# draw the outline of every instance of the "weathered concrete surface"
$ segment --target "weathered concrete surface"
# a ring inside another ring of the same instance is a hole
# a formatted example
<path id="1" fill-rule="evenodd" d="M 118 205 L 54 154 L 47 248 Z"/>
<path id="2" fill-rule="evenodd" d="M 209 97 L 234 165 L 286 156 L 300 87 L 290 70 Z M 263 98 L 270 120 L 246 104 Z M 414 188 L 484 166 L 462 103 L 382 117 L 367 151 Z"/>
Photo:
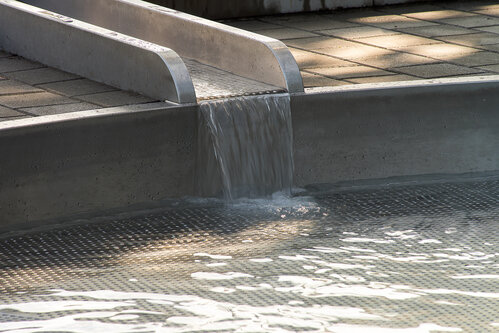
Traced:
<path id="1" fill-rule="evenodd" d="M 173 0 L 150 0 L 150 2 L 156 3 L 164 6 L 207 18 L 216 19 L 278 14 L 283 13 L 289 13 L 336 9 L 341 8 L 350 8 L 367 7 L 377 5 L 396 4 L 420 1 L 432 1 L 430 0 L 291 0 L 253 0 L 237 1 L 215 0 L 187 0 L 183 1 Z"/>
<path id="2" fill-rule="evenodd" d="M 432 174 L 451 174 L 499 170 L 499 77 L 494 75 L 494 81 L 484 78 L 473 83 L 462 80 L 438 80 L 432 82 L 363 86 L 331 89 L 326 91 L 295 96 L 292 100 L 295 156 L 295 184 L 301 186 L 313 183 L 328 183 L 351 180 L 383 178 L 397 176 Z"/>
<path id="3" fill-rule="evenodd" d="M 93 212 L 142 202 L 146 203 L 164 197 L 178 197 L 194 194 L 194 173 L 197 115 L 195 106 L 167 108 L 163 102 L 156 107 L 145 111 L 139 106 L 133 106 L 19 120 L 0 124 L 0 229 L 5 229 L 14 224 L 33 224 L 37 221 L 88 212 Z"/>
<path id="4" fill-rule="evenodd" d="M 141 204 L 153 204 L 157 199 L 197 195 L 195 176 L 196 164 L 198 120 L 198 105 L 170 106 L 162 103 L 153 108 L 150 104 L 17 120 L 0 123 L 0 229 L 16 228 L 20 223 L 37 224 L 49 219 L 60 218 Z M 323 88 L 291 96 L 294 136 L 295 184 L 299 186 L 316 183 L 330 183 L 401 176 L 499 171 L 499 76 L 485 77 Z"/>

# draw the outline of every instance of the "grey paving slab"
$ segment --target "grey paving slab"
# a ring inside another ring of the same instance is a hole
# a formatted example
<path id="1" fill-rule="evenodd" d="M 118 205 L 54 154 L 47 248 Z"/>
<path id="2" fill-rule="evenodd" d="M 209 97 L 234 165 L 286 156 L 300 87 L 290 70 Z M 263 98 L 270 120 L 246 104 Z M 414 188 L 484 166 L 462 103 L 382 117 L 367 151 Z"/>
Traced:
<path id="1" fill-rule="evenodd" d="M 481 50 L 465 46 L 443 43 L 439 44 L 435 44 L 415 46 L 400 47 L 399 50 L 423 56 L 430 57 L 444 61 L 449 61 L 457 58 L 475 53 Z"/>
<path id="2" fill-rule="evenodd" d="M 22 113 L 12 109 L 6 107 L 0 106 L 0 118 L 17 117 L 22 116 L 26 115 Z"/>
<path id="3" fill-rule="evenodd" d="M 451 25 L 443 24 L 436 25 L 420 27 L 402 28 L 396 30 L 411 34 L 427 37 L 449 36 L 467 34 L 474 31 L 467 28 L 464 28 Z"/>
<path id="4" fill-rule="evenodd" d="M 482 27 L 476 28 L 474 29 L 486 32 L 494 33 L 495 34 L 499 34 L 499 25 L 495 25 L 495 26 Z"/>
<path id="5" fill-rule="evenodd" d="M 480 14 L 494 16 L 499 16 L 499 6 L 497 6 L 493 7 L 491 6 L 484 9 L 479 10 L 475 11 Z"/>
<path id="6" fill-rule="evenodd" d="M 239 20 L 235 21 L 223 21 L 222 23 L 238 28 L 245 30 L 257 31 L 270 29 L 281 28 L 282 26 L 265 22 L 264 22 L 257 20 Z"/>
<path id="7" fill-rule="evenodd" d="M 10 78 L 14 79 L 33 85 L 48 83 L 63 81 L 71 80 L 79 78 L 79 76 L 52 68 L 48 67 L 40 68 L 14 72 L 6 73 L 5 75 Z"/>
<path id="8" fill-rule="evenodd" d="M 0 73 L 4 73 L 23 70 L 46 67 L 42 64 L 30 61 L 20 57 L 14 56 L 6 57 L 0 58 Z"/>
<path id="9" fill-rule="evenodd" d="M 0 80 L 0 96 L 2 95 L 17 94 L 26 93 L 41 92 L 44 90 L 13 80 Z"/>
<path id="10" fill-rule="evenodd" d="M 499 44 L 495 44 L 491 45 L 481 45 L 480 48 L 483 49 L 499 53 Z"/>
<path id="11" fill-rule="evenodd" d="M 480 66 L 479 68 L 484 70 L 496 73 L 499 73 L 499 64 L 495 64 L 497 65 Z"/>
<path id="12" fill-rule="evenodd" d="M 397 75 L 377 76 L 372 77 L 354 78 L 350 78 L 345 80 L 356 84 L 372 83 L 391 82 L 406 81 L 419 80 L 420 78 L 408 75 L 398 74 Z"/>
<path id="13" fill-rule="evenodd" d="M 281 27 L 282 28 L 274 29 L 262 30 L 258 30 L 258 33 L 269 37 L 283 40 L 288 39 L 302 38 L 311 37 L 315 37 L 320 36 L 314 33 L 298 29 Z"/>
<path id="14" fill-rule="evenodd" d="M 319 19 L 315 20 L 298 22 L 283 22 L 280 24 L 287 26 L 295 28 L 302 29 L 310 31 L 316 31 L 323 30 L 340 28 L 344 28 L 358 26 L 357 24 L 337 20 L 327 19 Z"/>
<path id="15" fill-rule="evenodd" d="M 386 48 L 396 49 L 400 47 L 419 45 L 434 44 L 439 42 L 435 40 L 428 38 L 421 37 L 405 34 L 393 34 L 395 35 L 381 36 L 361 38 L 357 41 L 375 46 Z"/>
<path id="16" fill-rule="evenodd" d="M 410 18 L 400 15 L 380 15 L 376 16 L 367 17 L 353 18 L 348 21 L 359 24 L 364 24 L 376 26 L 381 28 L 390 29 L 402 28 L 415 27 L 435 25 L 435 23 Z"/>
<path id="17" fill-rule="evenodd" d="M 354 66 L 355 64 L 351 62 L 342 60 L 328 56 L 302 50 L 291 48 L 289 49 L 297 62 L 298 66 L 302 69 L 310 68 L 325 67 L 337 67 Z"/>
<path id="18" fill-rule="evenodd" d="M 483 72 L 482 70 L 461 66 L 445 63 L 438 64 L 432 64 L 411 66 L 407 67 L 401 67 L 396 69 L 405 74 L 411 75 L 423 78 L 434 78 L 443 77 L 464 75 L 471 74 L 478 74 Z"/>
<path id="19" fill-rule="evenodd" d="M 484 32 L 480 33 L 469 34 L 456 36 L 438 37 L 438 39 L 447 42 L 462 45 L 473 47 L 478 47 L 482 45 L 495 44 L 499 44 L 499 35 L 493 33 Z"/>
<path id="20" fill-rule="evenodd" d="M 499 55 L 498 53 L 483 51 L 484 52 L 479 52 L 461 56 L 462 57 L 457 57 L 449 61 L 458 64 L 473 67 L 484 65 L 499 64 Z"/>
<path id="21" fill-rule="evenodd" d="M 453 25 L 470 28 L 475 27 L 479 27 L 499 25 L 499 17 L 493 17 L 482 15 L 475 15 L 473 16 L 441 20 L 441 22 Z"/>
<path id="22" fill-rule="evenodd" d="M 458 18 L 470 16 L 473 16 L 474 14 L 467 12 L 458 10 L 454 10 L 438 9 L 440 10 L 427 11 L 423 11 L 411 13 L 403 13 L 404 16 L 417 19 L 423 20 L 436 21 L 444 19 Z"/>
<path id="23" fill-rule="evenodd" d="M 384 53 L 377 56 L 370 56 L 363 58 L 356 59 L 356 61 L 364 64 L 376 67 L 383 68 L 394 68 L 398 67 L 432 63 L 441 62 L 438 60 L 422 56 L 415 55 L 407 53 L 394 51 L 389 53 Z"/>
<path id="24" fill-rule="evenodd" d="M 313 87 L 334 86 L 338 86 L 350 84 L 347 82 L 330 78 L 317 74 L 305 72 L 301 72 L 302 76 L 304 85 L 304 87 L 309 88 Z"/>
<path id="25" fill-rule="evenodd" d="M 60 104 L 69 104 L 74 103 L 74 100 L 55 94 L 46 91 L 34 93 L 24 94 L 10 95 L 0 96 L 0 105 L 6 106 L 12 108 L 19 108 L 41 106 L 53 105 Z"/>
<path id="26" fill-rule="evenodd" d="M 359 43 L 355 43 L 348 47 L 336 47 L 321 49 L 318 50 L 318 52 L 328 55 L 336 57 L 349 61 L 358 61 L 359 59 L 363 59 L 367 57 L 380 57 L 384 55 L 389 54 L 393 51 L 373 46 L 365 45 Z"/>
<path id="27" fill-rule="evenodd" d="M 364 66 L 358 66 L 348 67 L 328 68 L 324 68 L 308 69 L 305 71 L 309 72 L 322 75 L 333 78 L 338 79 L 354 78 L 374 76 L 392 75 L 394 73 L 375 68 Z"/>
<path id="28" fill-rule="evenodd" d="M 67 104 L 57 105 L 43 106 L 26 108 L 22 108 L 19 110 L 29 113 L 29 114 L 38 116 L 49 115 L 65 113 L 81 111 L 97 109 L 102 108 L 99 106 L 94 104 L 82 102 L 83 103 Z"/>
<path id="29" fill-rule="evenodd" d="M 107 92 L 87 95 L 79 96 L 78 99 L 87 102 L 99 105 L 105 107 L 109 107 L 125 105 L 134 104 L 153 102 L 153 100 L 144 96 L 135 94 L 130 92 L 122 91 L 113 91 L 111 92 Z"/>
<path id="30" fill-rule="evenodd" d="M 358 26 L 356 27 L 324 30 L 318 31 L 322 34 L 349 39 L 356 39 L 360 38 L 390 35 L 397 34 L 398 32 L 391 30 L 383 29 L 375 27 L 369 26 Z"/>
<path id="31" fill-rule="evenodd" d="M 115 88 L 110 86 L 86 79 L 85 78 L 78 79 L 67 81 L 51 83 L 39 85 L 43 89 L 55 92 L 69 97 L 83 95 L 87 95 L 91 94 L 119 90 Z"/>

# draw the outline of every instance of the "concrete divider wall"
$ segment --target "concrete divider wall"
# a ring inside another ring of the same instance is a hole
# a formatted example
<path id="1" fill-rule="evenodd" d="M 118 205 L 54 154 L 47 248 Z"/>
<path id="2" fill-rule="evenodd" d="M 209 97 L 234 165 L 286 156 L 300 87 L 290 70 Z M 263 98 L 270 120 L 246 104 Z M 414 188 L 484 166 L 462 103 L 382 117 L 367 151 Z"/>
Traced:
<path id="1" fill-rule="evenodd" d="M 69 218 L 77 214 L 97 214 L 101 211 L 137 204 L 151 204 L 162 198 L 176 198 L 196 195 L 195 182 L 197 142 L 197 105 L 165 107 L 142 106 L 92 111 L 11 121 L 0 123 L 0 231 L 12 230 L 23 225 L 35 225 L 54 218 Z M 499 78 L 430 82 L 370 86 L 357 86 L 292 96 L 295 161 L 295 183 L 299 186 L 314 183 L 328 183 L 398 176 L 448 173 L 453 174 L 499 170 Z"/>
<path id="2" fill-rule="evenodd" d="M 126 110 L 102 115 L 102 111 L 93 111 L 23 120 L 11 121 L 18 127 L 4 128 L 0 122 L 0 229 L 12 229 L 12 225 L 27 224 L 34 225 L 39 221 L 89 212 L 94 212 L 137 203 L 145 203 L 166 197 L 181 197 L 187 195 L 194 195 L 195 137 L 197 130 L 197 106 L 187 106 L 179 108 L 158 108 L 148 111 L 135 111 Z"/>
<path id="3" fill-rule="evenodd" d="M 299 186 L 314 183 L 330 183 L 351 180 L 383 178 L 397 176 L 445 173 L 453 174 L 499 170 L 499 80 L 467 82 L 465 78 L 461 83 L 451 80 L 438 80 L 433 84 L 427 82 L 419 83 L 394 84 L 362 89 L 356 87 L 330 92 L 314 93 L 295 96 L 292 101 L 295 155 L 295 183 Z"/>

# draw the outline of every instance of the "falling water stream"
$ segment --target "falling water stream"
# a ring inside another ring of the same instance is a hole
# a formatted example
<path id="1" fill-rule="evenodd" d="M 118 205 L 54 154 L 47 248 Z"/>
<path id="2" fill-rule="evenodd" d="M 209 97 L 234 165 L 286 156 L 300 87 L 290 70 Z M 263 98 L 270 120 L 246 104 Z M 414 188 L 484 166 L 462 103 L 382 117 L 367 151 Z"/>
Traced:
<path id="1" fill-rule="evenodd" d="M 289 194 L 293 183 L 293 173 L 292 128 L 289 95 L 285 94 L 242 97 L 205 102 L 200 105 L 199 155 L 199 171 L 200 187 L 203 195 L 223 195 L 225 199 L 232 199 L 240 197 L 258 197 L 267 196 L 277 191 L 282 191 Z"/>

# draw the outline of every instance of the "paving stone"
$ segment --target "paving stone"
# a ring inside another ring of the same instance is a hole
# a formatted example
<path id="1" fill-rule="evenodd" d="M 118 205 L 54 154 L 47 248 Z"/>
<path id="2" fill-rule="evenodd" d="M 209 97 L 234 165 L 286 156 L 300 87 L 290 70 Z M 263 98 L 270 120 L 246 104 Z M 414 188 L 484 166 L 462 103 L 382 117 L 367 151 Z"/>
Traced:
<path id="1" fill-rule="evenodd" d="M 380 16 L 365 17 L 350 19 L 351 22 L 360 24 L 364 24 L 373 25 L 382 28 L 388 29 L 403 28 L 414 27 L 435 25 L 436 23 L 418 20 L 399 15 L 378 15 Z"/>
<path id="2" fill-rule="evenodd" d="M 458 26 L 471 28 L 474 27 L 479 27 L 499 25 L 499 17 L 493 17 L 482 15 L 476 15 L 474 16 L 465 17 L 461 18 L 457 18 L 441 20 L 441 22 Z"/>
<path id="3" fill-rule="evenodd" d="M 495 65 L 483 66 L 481 66 L 479 68 L 484 70 L 493 72 L 498 73 L 499 73 L 499 64 Z"/>
<path id="4" fill-rule="evenodd" d="M 316 74 L 305 72 L 301 72 L 303 80 L 304 86 L 306 88 L 316 87 L 329 86 L 338 86 L 350 84 L 348 82 L 337 80 Z"/>
<path id="5" fill-rule="evenodd" d="M 499 35 L 491 33 L 484 32 L 482 33 L 477 33 L 464 35 L 444 37 L 438 37 L 439 40 L 456 44 L 474 47 L 483 45 L 492 44 L 499 44 Z"/>
<path id="6" fill-rule="evenodd" d="M 319 20 L 309 21 L 297 22 L 291 21 L 293 22 L 284 22 L 281 24 L 291 27 L 304 30 L 311 31 L 325 30 L 329 29 L 344 28 L 358 26 L 357 24 L 335 20 L 327 19 L 321 19 Z"/>
<path id="7" fill-rule="evenodd" d="M 395 31 L 368 26 L 360 26 L 358 27 L 345 28 L 339 29 L 334 29 L 324 30 L 318 31 L 322 34 L 344 38 L 349 39 L 355 39 L 367 37 L 382 36 L 395 34 L 399 33 Z"/>
<path id="8" fill-rule="evenodd" d="M 399 31 L 422 36 L 427 37 L 449 36 L 456 35 L 469 34 L 475 31 L 469 29 L 450 25 L 442 24 L 438 25 L 421 27 L 403 28 L 397 30 Z"/>
<path id="9" fill-rule="evenodd" d="M 324 68 L 308 69 L 307 72 L 318 74 L 333 78 L 339 79 L 354 78 L 374 76 L 390 75 L 394 74 L 394 73 L 370 67 L 364 66 L 360 66 L 346 67 L 328 68 Z"/>
<path id="10" fill-rule="evenodd" d="M 69 97 L 83 95 L 112 91 L 116 91 L 117 89 L 113 87 L 93 81 L 86 79 L 77 79 L 74 80 L 59 82 L 40 85 L 38 86 L 43 88 Z"/>
<path id="11" fill-rule="evenodd" d="M 429 21 L 446 19 L 473 16 L 473 14 L 468 12 L 455 10 L 450 10 L 440 9 L 442 10 L 426 11 L 419 12 L 413 13 L 407 13 L 402 15 L 413 18 L 423 20 L 429 20 Z"/>
<path id="12" fill-rule="evenodd" d="M 499 64 L 499 54 L 492 52 L 482 51 L 484 52 L 479 52 L 461 56 L 450 60 L 451 62 L 467 66 L 477 66 L 486 65 Z"/>
<path id="13" fill-rule="evenodd" d="M 421 37 L 405 34 L 397 34 L 395 35 L 370 37 L 358 39 L 359 42 L 370 44 L 376 46 L 387 48 L 396 49 L 402 46 L 403 47 L 407 46 L 420 45 L 432 44 L 439 43 L 438 41 L 432 39 Z"/>
<path id="14" fill-rule="evenodd" d="M 79 78 L 79 76 L 69 73 L 65 72 L 49 67 L 40 68 L 22 71 L 13 72 L 5 74 L 10 78 L 14 79 L 33 85 L 71 80 Z"/>
<path id="15" fill-rule="evenodd" d="M 390 53 L 382 54 L 378 56 L 371 56 L 369 57 L 356 59 L 356 61 L 367 65 L 382 68 L 393 68 L 413 65 L 435 63 L 441 61 L 430 58 L 411 54 L 402 52 L 392 52 Z"/>
<path id="16" fill-rule="evenodd" d="M 286 40 L 285 44 L 289 46 L 311 50 L 317 50 L 325 48 L 339 47 L 353 47 L 362 45 L 354 42 L 332 37 L 328 37 L 322 36 L 324 37 L 316 37 L 308 38 L 294 39 Z"/>
<path id="17" fill-rule="evenodd" d="M 110 107 L 117 106 L 153 102 L 154 100 L 144 96 L 129 92 L 123 91 L 115 91 L 111 92 L 107 92 L 87 95 L 77 97 L 81 100 L 91 103 L 106 107 Z"/>
<path id="18" fill-rule="evenodd" d="M 266 30 L 267 29 L 281 28 L 281 26 L 280 25 L 272 24 L 267 22 L 263 22 L 258 20 L 238 20 L 236 21 L 226 21 L 221 23 L 223 23 L 240 29 L 252 31 Z"/>
<path id="19" fill-rule="evenodd" d="M 300 69 L 312 68 L 325 67 L 335 67 L 354 66 L 354 63 L 334 58 L 329 56 L 317 54 L 316 53 L 290 48 L 290 50 L 296 61 Z"/>
<path id="20" fill-rule="evenodd" d="M 479 48 L 484 49 L 495 52 L 499 52 L 499 44 L 495 44 L 491 45 L 483 45 Z"/>
<path id="21" fill-rule="evenodd" d="M 442 43 L 440 44 L 436 44 L 413 46 L 403 47 L 399 48 L 399 50 L 424 56 L 442 60 L 450 60 L 478 52 L 480 51 L 476 49 L 464 46 Z"/>
<path id="22" fill-rule="evenodd" d="M 321 49 L 318 52 L 335 57 L 337 57 L 349 61 L 356 61 L 359 59 L 364 59 L 370 57 L 380 57 L 384 55 L 389 54 L 393 51 L 373 46 L 370 46 L 357 43 L 353 43 L 350 47 L 336 47 Z"/>
<path id="23" fill-rule="evenodd" d="M 22 113 L 12 109 L 6 107 L 0 106 L 0 118 L 15 117 L 23 116 L 26 115 Z"/>
<path id="24" fill-rule="evenodd" d="M 37 92 L 37 93 L 10 95 L 0 96 L 0 104 L 12 108 L 19 108 L 41 106 L 53 105 L 60 104 L 67 104 L 74 103 L 74 100 L 58 95 L 52 93 L 46 92 Z"/>
<path id="25" fill-rule="evenodd" d="M 358 84 L 369 83 L 393 82 L 404 81 L 420 80 L 421 79 L 413 76 L 398 74 L 397 75 L 377 76 L 372 77 L 354 78 L 346 79 L 347 81 Z"/>
<path id="26" fill-rule="evenodd" d="M 480 14 L 494 16 L 499 16 L 499 6 L 497 6 L 493 8 L 492 7 L 481 10 L 477 10 L 476 12 Z"/>
<path id="27" fill-rule="evenodd" d="M 475 28 L 476 30 L 485 31 L 483 32 L 488 32 L 496 34 L 499 34 L 499 25 L 494 25 L 496 26 L 491 26 L 485 27 Z"/>
<path id="28" fill-rule="evenodd" d="M 278 29 L 259 30 L 258 33 L 272 38 L 281 39 L 289 39 L 300 38 L 312 37 L 316 37 L 320 36 L 314 33 L 297 29 L 289 28 L 280 28 Z"/>
<path id="29" fill-rule="evenodd" d="M 11 80 L 0 80 L 0 96 L 2 95 L 15 94 L 27 93 L 38 92 L 42 92 L 43 90 L 17 81 Z"/>
<path id="30" fill-rule="evenodd" d="M 67 113 L 81 111 L 96 109 L 102 108 L 101 107 L 93 104 L 87 103 L 82 102 L 82 103 L 54 105 L 26 108 L 19 109 L 30 114 L 39 116 L 48 115 Z"/>
<path id="31" fill-rule="evenodd" d="M 483 72 L 482 70 L 476 69 L 445 63 L 438 64 L 434 64 L 420 65 L 405 67 L 400 67 L 396 70 L 406 74 L 424 78 L 433 78 L 464 75 L 471 74 L 477 74 Z"/>
<path id="32" fill-rule="evenodd" d="M 5 73 L 9 72 L 39 68 L 46 67 L 39 63 L 33 62 L 17 56 L 8 57 L 0 58 L 0 73 Z"/>

